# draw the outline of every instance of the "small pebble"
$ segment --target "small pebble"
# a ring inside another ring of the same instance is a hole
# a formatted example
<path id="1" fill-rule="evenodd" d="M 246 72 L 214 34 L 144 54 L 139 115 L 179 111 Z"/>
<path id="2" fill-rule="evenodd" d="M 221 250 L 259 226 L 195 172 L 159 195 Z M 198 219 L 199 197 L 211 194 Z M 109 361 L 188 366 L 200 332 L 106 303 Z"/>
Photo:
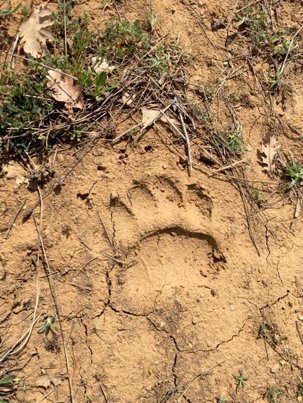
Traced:
<path id="1" fill-rule="evenodd" d="M 198 323 L 198 319 L 195 317 L 193 317 L 192 320 L 192 324 L 195 325 Z"/>
<path id="2" fill-rule="evenodd" d="M 278 371 L 280 367 L 280 365 L 279 364 L 275 364 L 271 369 L 271 372 L 274 373 L 278 372 Z"/>
<path id="3" fill-rule="evenodd" d="M 218 296 L 218 294 L 216 290 L 212 289 L 211 290 L 211 294 L 213 297 Z"/>
<path id="4" fill-rule="evenodd" d="M 297 316 L 300 321 L 303 321 L 303 315 L 300 313 L 298 313 Z"/>
<path id="5" fill-rule="evenodd" d="M 119 197 L 117 193 L 116 192 L 112 192 L 110 196 L 110 200 L 113 201 L 115 201 L 119 199 Z"/>

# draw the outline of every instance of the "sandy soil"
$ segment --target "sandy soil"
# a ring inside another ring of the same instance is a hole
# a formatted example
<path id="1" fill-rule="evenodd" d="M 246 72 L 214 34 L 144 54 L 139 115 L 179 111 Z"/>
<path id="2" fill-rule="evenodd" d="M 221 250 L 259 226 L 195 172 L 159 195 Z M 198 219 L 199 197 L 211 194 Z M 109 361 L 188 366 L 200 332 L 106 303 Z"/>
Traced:
<path id="1" fill-rule="evenodd" d="M 15 179 L 29 175 L 17 162 L 13 166 L 19 173 L 0 179 L 1 238 L 0 243 L 0 351 L 6 352 L 31 326 L 35 310 L 37 319 L 28 343 L 16 360 L 13 355 L 4 365 L 21 378 L 17 393 L 9 402 L 69 402 L 69 380 L 72 385 L 74 402 L 187 402 L 198 403 L 215 402 L 224 395 L 227 402 L 267 402 L 266 391 L 270 386 L 284 391 L 277 402 L 299 402 L 298 385 L 302 382 L 303 294 L 302 268 L 303 223 L 301 214 L 294 220 L 295 206 L 290 198 L 277 197 L 274 205 L 265 211 L 253 230 L 259 254 L 251 241 L 241 195 L 224 176 L 211 176 L 199 158 L 199 144 L 193 143 L 194 167 L 191 177 L 180 161 L 185 156 L 182 145 L 174 145 L 165 127 L 159 124 L 150 130 L 135 149 L 125 141 L 112 147 L 101 139 L 92 147 L 85 145 L 52 153 L 50 157 L 55 159 L 56 175 L 40 192 L 30 191 L 25 183 L 18 185 Z M 195 57 L 190 76 L 191 83 L 211 81 L 221 70 L 226 56 L 222 50 L 226 35 L 225 29 L 211 31 L 213 18 L 229 21 L 234 5 L 232 1 L 212 1 L 134 0 L 117 2 L 118 13 L 132 20 L 144 17 L 151 3 L 160 20 L 160 33 L 177 37 Z M 249 159 L 248 178 L 271 182 L 257 163 L 257 151 L 268 122 L 262 111 L 262 97 L 251 79 L 239 78 L 230 84 L 230 89 L 249 98 L 251 104 L 239 107 L 245 142 L 251 146 L 244 156 Z M 291 78 L 292 91 L 285 103 L 284 118 L 302 127 L 302 81 Z M 93 30 L 117 12 L 113 7 L 102 13 L 99 2 L 87 1 L 75 4 L 74 14 L 89 12 Z M 59 312 L 65 337 L 56 341 L 38 331 L 49 317 L 56 317 L 55 325 L 59 328 L 56 308 Z M 280 8 L 281 17 L 291 24 L 300 22 L 300 2 L 285 1 Z M 291 153 L 301 155 L 298 144 L 283 136 L 280 143 Z M 237 376 L 242 372 L 247 379 L 243 388 L 237 388 Z M 41 240 L 50 266 L 42 265 Z M 32 206 L 35 211 L 27 221 L 21 219 Z"/>

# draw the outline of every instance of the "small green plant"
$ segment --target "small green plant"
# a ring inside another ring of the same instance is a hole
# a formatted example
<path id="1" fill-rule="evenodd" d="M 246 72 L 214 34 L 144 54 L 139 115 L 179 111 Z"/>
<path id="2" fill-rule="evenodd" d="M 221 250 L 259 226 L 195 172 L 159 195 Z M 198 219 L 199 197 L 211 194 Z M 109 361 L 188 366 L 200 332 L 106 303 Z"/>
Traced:
<path id="1" fill-rule="evenodd" d="M 5 400 L 6 396 L 11 397 L 13 393 L 14 395 L 16 385 L 20 380 L 20 378 L 15 375 L 6 375 L 1 378 L 0 379 L 0 403 L 8 403 L 8 400 Z"/>
<path id="2" fill-rule="evenodd" d="M 267 400 L 270 403 L 277 403 L 279 402 L 279 398 L 284 395 L 284 390 L 279 388 L 275 386 L 269 386 L 266 390 L 264 396 Z"/>
<path id="3" fill-rule="evenodd" d="M 298 162 L 294 160 L 292 160 L 287 163 L 285 171 L 286 175 L 287 180 L 288 178 L 289 184 L 289 188 L 300 187 L 303 183 L 303 165 L 302 165 Z"/>
<path id="4" fill-rule="evenodd" d="M 0 379 L 0 386 L 5 386 L 13 384 L 19 382 L 19 380 L 21 379 L 14 375 L 8 375 L 1 378 Z"/>
<path id="5" fill-rule="evenodd" d="M 52 46 L 39 60 L 30 60 L 22 66 L 22 71 L 14 70 L 8 65 L 3 65 L 0 78 L 0 159 L 9 155 L 15 157 L 25 153 L 34 154 L 41 152 L 47 154 L 53 144 L 60 140 L 76 140 L 87 131 L 82 129 L 86 122 L 86 116 L 92 116 L 95 109 L 99 119 L 107 115 L 100 110 L 108 108 L 101 102 L 114 102 L 115 106 L 121 108 L 120 100 L 126 95 L 121 92 L 131 83 L 130 104 L 140 90 L 145 91 L 144 95 L 153 98 L 155 90 L 146 86 L 146 79 L 153 79 L 151 87 L 158 86 L 159 79 L 163 79 L 163 90 L 169 81 L 175 89 L 186 79 L 183 68 L 187 63 L 187 56 L 176 46 L 159 40 L 158 35 L 153 35 L 157 18 L 151 9 L 145 21 L 111 20 L 104 31 L 94 35 L 89 29 L 89 21 L 85 15 L 77 19 L 73 19 L 71 1 L 58 0 L 58 9 L 52 16 L 55 24 L 50 28 L 55 39 Z M 79 107 L 64 102 L 54 95 L 54 86 L 50 85 L 50 69 L 58 70 L 72 79 L 73 84 L 83 101 Z M 168 99 L 173 95 L 170 89 L 167 93 Z"/>
<path id="6" fill-rule="evenodd" d="M 264 206 L 265 202 L 265 200 L 263 194 L 259 189 L 255 188 L 251 188 L 250 192 L 252 197 L 254 201 L 257 205 L 260 208 Z"/>
<path id="7" fill-rule="evenodd" d="M 0 91 L 4 94 L 2 103 L 0 107 L 0 132 L 9 134 L 12 139 L 10 144 L 13 151 L 20 155 L 31 144 L 43 141 L 43 138 L 37 138 L 32 133 L 27 137 L 20 134 L 26 130 L 30 131 L 33 126 L 39 126 L 44 119 L 45 115 L 49 117 L 53 109 L 53 102 L 45 95 L 46 91 L 46 71 L 33 62 L 26 67 L 24 74 L 19 74 L 13 71 L 9 67 L 5 68 L 0 81 Z"/>
<path id="8" fill-rule="evenodd" d="M 112 21 L 108 23 L 105 31 L 101 36 L 99 45 L 97 51 L 98 56 L 102 59 L 105 58 L 112 63 L 120 63 L 130 59 L 136 51 L 141 48 L 148 49 L 150 42 L 150 35 L 143 30 L 143 27 L 140 21 L 130 22 L 126 19 L 121 21 Z"/>
<path id="9" fill-rule="evenodd" d="M 258 337 L 264 339 L 270 346 L 275 347 L 281 344 L 285 338 L 284 338 L 279 334 L 277 326 L 272 322 L 268 320 L 263 320 L 263 321 L 259 326 L 259 328 Z"/>
<path id="10" fill-rule="evenodd" d="M 232 154 L 239 155 L 241 154 L 244 148 L 244 146 L 242 138 L 242 132 L 241 127 L 239 124 L 233 132 L 222 133 L 221 136 L 226 149 Z"/>
<path id="11" fill-rule="evenodd" d="M 242 371 L 240 370 L 238 374 L 238 375 L 235 376 L 236 384 L 236 389 L 237 391 L 244 388 L 245 384 L 248 380 L 249 379 L 245 376 L 244 375 Z"/>
<path id="12" fill-rule="evenodd" d="M 216 398 L 216 403 L 225 403 L 226 401 L 226 400 L 225 396 L 221 394 L 221 395 Z"/>
<path id="13" fill-rule="evenodd" d="M 55 317 L 49 317 L 44 324 L 38 331 L 39 334 L 44 334 L 45 336 L 45 343 L 46 349 L 53 352 L 57 352 L 60 351 L 60 347 L 58 342 L 59 340 L 59 331 L 56 325 L 55 324 Z"/>
<path id="14" fill-rule="evenodd" d="M 275 68 L 273 73 L 269 78 L 269 90 L 272 92 L 276 91 L 279 87 L 281 87 L 283 83 L 283 78 L 282 80 L 283 73 L 280 67 L 278 66 L 276 67 Z"/>
<path id="15" fill-rule="evenodd" d="M 298 385 L 298 389 L 297 394 L 299 396 L 303 396 L 303 383 L 301 383 Z"/>
<path id="16" fill-rule="evenodd" d="M 50 334 L 57 336 L 58 334 L 58 329 L 55 325 L 55 317 L 48 317 L 45 323 L 38 331 L 39 334 L 44 334 L 47 336 Z"/>
<path id="17" fill-rule="evenodd" d="M 29 7 L 25 5 L 24 4 L 21 8 L 21 10 L 20 10 L 23 17 L 25 18 L 29 17 L 31 12 Z"/>
<path id="18" fill-rule="evenodd" d="M 198 94 L 201 96 L 203 100 L 208 102 L 212 101 L 214 93 L 214 89 L 211 85 L 207 84 L 205 85 L 201 85 L 197 90 Z"/>
<path id="19" fill-rule="evenodd" d="M 211 118 L 208 112 L 206 111 L 204 111 L 200 109 L 196 109 L 195 108 L 194 113 L 197 119 L 198 118 L 200 121 L 205 122 L 210 122 L 211 120 Z"/>

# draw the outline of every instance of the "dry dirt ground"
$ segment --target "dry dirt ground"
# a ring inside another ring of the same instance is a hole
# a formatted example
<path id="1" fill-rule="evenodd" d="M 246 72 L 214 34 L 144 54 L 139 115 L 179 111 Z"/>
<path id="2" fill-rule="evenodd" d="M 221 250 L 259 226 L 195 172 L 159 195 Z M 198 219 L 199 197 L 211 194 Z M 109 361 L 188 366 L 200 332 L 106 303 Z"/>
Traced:
<path id="1" fill-rule="evenodd" d="M 211 176 L 199 158 L 199 149 L 193 141 L 193 171 L 191 177 L 182 163 L 184 146 L 173 144 L 165 127 L 158 124 L 146 134 L 136 148 L 124 142 L 112 147 L 101 139 L 91 147 L 61 148 L 51 154 L 56 166 L 56 175 L 40 192 L 28 190 L 26 184 L 16 185 L 16 175 L 0 179 L 1 224 L 0 255 L 0 349 L 3 355 L 31 328 L 34 311 L 36 321 L 26 345 L 19 354 L 8 355 L 4 366 L 20 378 L 16 394 L 9 402 L 69 402 L 72 388 L 74 402 L 193 402 L 299 402 L 298 387 L 302 383 L 303 355 L 303 309 L 302 305 L 303 223 L 301 214 L 294 219 L 295 204 L 288 197 L 280 198 L 262 213 L 262 218 L 253 231 L 259 254 L 250 237 L 241 194 L 224 175 Z M 219 48 L 224 43 L 224 30 L 211 31 L 213 18 L 229 20 L 236 5 L 233 1 L 126 0 L 116 3 L 118 12 L 130 20 L 143 17 L 151 4 L 161 22 L 160 31 L 179 38 L 195 57 L 195 66 L 191 68 L 190 79 L 192 83 L 209 80 L 223 68 L 224 55 Z M 266 129 L 267 117 L 262 114 L 262 99 L 246 80 L 242 78 L 229 85 L 238 93 L 246 94 L 251 102 L 239 108 L 245 143 L 251 145 L 246 153 L 248 178 L 271 182 L 256 162 L 256 152 Z M 283 117 L 302 127 L 302 73 L 301 80 L 292 80 L 293 92 L 286 101 Z M 101 12 L 99 1 L 75 2 L 74 13 L 89 13 L 94 30 L 117 10 L 113 7 Z M 301 2 L 284 2 L 278 12 L 291 24 L 302 21 Z M 61 321 L 64 339 L 38 330 L 53 316 L 58 335 Z M 290 151 L 300 156 L 300 146 L 287 138 L 280 138 Z M 271 400 L 268 390 L 283 391 L 281 395 Z M 34 211 L 27 221 L 21 218 L 32 206 Z M 14 167 L 24 177 L 28 173 L 15 162 Z M 207 28 L 207 38 L 200 22 Z M 47 257 L 48 267 L 41 262 Z"/>

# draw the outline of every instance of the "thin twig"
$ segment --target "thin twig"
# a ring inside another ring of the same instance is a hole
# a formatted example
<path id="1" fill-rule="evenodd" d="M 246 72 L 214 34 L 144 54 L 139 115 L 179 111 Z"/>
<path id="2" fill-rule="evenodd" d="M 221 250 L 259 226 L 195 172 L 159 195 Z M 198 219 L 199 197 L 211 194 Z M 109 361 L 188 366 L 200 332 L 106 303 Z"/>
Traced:
<path id="1" fill-rule="evenodd" d="M 109 234 L 106 228 L 100 215 L 99 211 L 97 211 L 97 214 L 101 225 L 104 233 L 110 246 L 113 251 L 115 251 L 115 247 L 114 240 L 110 238 Z"/>
<path id="2" fill-rule="evenodd" d="M 63 9 L 64 15 L 64 49 L 65 55 L 66 57 L 68 52 L 67 43 L 67 24 L 66 7 L 66 0 L 63 1 L 63 5 L 64 11 Z"/>
<path id="3" fill-rule="evenodd" d="M 283 73 L 286 65 L 286 63 L 289 57 L 291 49 L 292 49 L 294 42 L 295 39 L 299 34 L 302 30 L 303 28 L 303 24 L 297 31 L 294 35 L 288 47 L 287 53 L 285 57 L 282 65 L 280 71 L 280 75 L 281 77 Z"/>
<path id="4" fill-rule="evenodd" d="M 112 140 L 111 139 L 111 144 L 114 145 L 117 143 L 125 136 L 129 133 L 142 125 L 142 123 L 140 123 L 133 126 L 125 131 L 121 134 L 116 137 Z"/>
<path id="5" fill-rule="evenodd" d="M 32 334 L 32 333 L 34 326 L 40 317 L 41 315 L 40 316 L 39 314 L 37 318 L 37 312 L 40 296 L 40 289 L 38 276 L 37 274 L 36 281 L 36 302 L 35 304 L 33 316 L 32 323 L 30 327 L 17 341 L 6 353 L 4 353 L 0 359 L 0 363 L 4 361 L 7 357 L 14 355 L 21 351 L 27 344 Z"/>
<path id="6" fill-rule="evenodd" d="M 263 0 L 256 0 L 254 1 L 253 1 L 248 4 L 237 10 L 237 14 L 238 13 L 258 3 L 262 1 Z"/>
<path id="7" fill-rule="evenodd" d="M 47 279 L 48 279 L 49 286 L 55 307 L 56 313 L 58 320 L 61 336 L 67 372 L 70 396 L 71 403 L 74 403 L 74 396 L 72 382 L 72 374 L 71 376 L 69 361 L 65 341 L 60 313 L 53 284 L 52 275 L 44 243 L 40 227 L 42 227 L 43 211 L 43 201 L 41 191 L 39 187 L 38 188 L 39 199 L 40 205 L 40 215 L 41 219 L 40 226 L 38 226 L 35 216 L 33 216 L 34 221 L 39 240 L 44 261 L 44 265 Z"/>
<path id="8" fill-rule="evenodd" d="M 16 36 L 15 40 L 12 47 L 11 54 L 14 54 L 17 44 L 19 40 L 19 32 Z M 10 62 L 13 69 L 15 66 L 14 60 L 14 56 L 11 55 Z"/>
<path id="9" fill-rule="evenodd" d="M 161 114 L 166 118 L 167 122 L 174 130 L 174 131 L 178 133 L 185 142 L 186 140 L 185 135 L 183 134 L 173 122 L 165 113 L 166 112 L 161 111 Z"/>
<path id="10" fill-rule="evenodd" d="M 34 326 L 36 322 L 36 317 L 39 302 L 40 294 L 40 289 L 38 273 L 36 275 L 36 301 L 34 309 L 33 319 L 32 324 L 30 328 L 27 336 L 23 342 L 19 347 L 18 349 L 14 351 L 14 354 L 16 354 L 22 350 L 25 347 L 29 340 L 31 336 Z M 38 266 L 39 256 L 37 257 L 37 261 L 36 270 Z M 41 316 L 41 315 L 39 315 L 39 317 L 37 319 Z"/>
<path id="11" fill-rule="evenodd" d="M 296 329 L 301 342 L 303 345 L 303 337 L 300 331 L 299 327 L 299 323 L 300 322 L 296 321 Z"/>
<path id="12" fill-rule="evenodd" d="M 189 136 L 187 130 L 181 111 L 179 109 L 181 124 L 182 122 L 183 131 L 185 136 L 186 142 L 186 147 L 188 158 L 188 166 L 189 176 L 191 175 L 192 169 L 192 154 L 191 149 Z"/>
<path id="13" fill-rule="evenodd" d="M 22 204 L 20 208 L 17 211 L 4 237 L 4 239 L 8 239 L 8 238 L 15 223 L 20 213 L 24 207 L 26 203 L 27 200 L 25 200 Z"/>
<path id="14" fill-rule="evenodd" d="M 38 402 L 39 403 L 43 402 L 46 398 L 56 390 L 54 387 L 53 389 L 52 389 L 43 396 Z"/>
<path id="15" fill-rule="evenodd" d="M 100 389 L 104 398 L 105 402 L 105 403 L 109 403 L 109 401 L 103 387 L 101 382 L 99 382 Z"/>
<path id="16" fill-rule="evenodd" d="M 159 113 L 151 120 L 145 123 L 136 139 L 134 140 L 137 142 L 141 139 L 144 134 L 146 130 L 147 129 L 151 126 L 156 123 L 156 121 L 160 119 L 162 114 L 163 116 L 167 110 L 173 105 L 171 104 L 170 104 L 163 109 L 165 110 L 159 110 Z"/>
<path id="17" fill-rule="evenodd" d="M 183 398 L 190 388 L 195 381 L 200 378 L 206 377 L 210 374 L 212 370 L 219 366 L 221 366 L 223 362 L 222 362 L 218 364 L 217 364 L 210 369 L 205 372 L 200 373 L 192 378 L 188 383 L 187 387 L 185 389 L 176 401 L 175 403 L 180 403 L 182 398 Z"/>
<path id="18" fill-rule="evenodd" d="M 247 158 L 244 158 L 244 159 L 237 161 L 235 161 L 235 162 L 228 165 L 220 168 L 212 172 L 209 176 L 210 177 L 214 176 L 215 175 L 220 172 L 227 170 L 241 164 L 245 162 L 247 162 Z"/>
<path id="19" fill-rule="evenodd" d="M 15 348 L 19 346 L 19 344 L 23 342 L 28 336 L 31 333 L 32 325 L 31 328 L 26 331 L 9 350 L 7 350 L 6 354 L 5 352 L 1 358 L 0 356 L 0 363 L 2 363 L 7 357 L 15 354 Z M 41 315 L 38 315 L 38 317 L 36 317 L 34 324 L 37 322 Z M 20 349 L 17 350 L 20 351 Z M 28 340 L 27 341 L 28 343 Z"/>

